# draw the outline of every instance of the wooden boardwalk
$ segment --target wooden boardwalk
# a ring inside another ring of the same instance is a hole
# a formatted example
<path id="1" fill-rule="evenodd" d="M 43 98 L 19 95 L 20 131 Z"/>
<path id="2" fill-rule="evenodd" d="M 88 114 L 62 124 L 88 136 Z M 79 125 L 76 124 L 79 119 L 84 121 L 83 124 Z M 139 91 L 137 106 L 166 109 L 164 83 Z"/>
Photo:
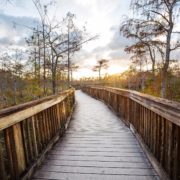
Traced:
<path id="1" fill-rule="evenodd" d="M 48 154 L 43 163 L 34 175 L 33 179 L 48 179 L 71 180 L 146 180 L 159 179 L 155 171 L 152 167 L 141 148 L 134 136 L 131 132 L 118 117 L 111 112 L 106 105 L 101 102 L 90 97 L 80 91 L 76 91 L 76 97 L 77 105 L 72 120 L 66 133 L 61 142 L 58 142 Z"/>

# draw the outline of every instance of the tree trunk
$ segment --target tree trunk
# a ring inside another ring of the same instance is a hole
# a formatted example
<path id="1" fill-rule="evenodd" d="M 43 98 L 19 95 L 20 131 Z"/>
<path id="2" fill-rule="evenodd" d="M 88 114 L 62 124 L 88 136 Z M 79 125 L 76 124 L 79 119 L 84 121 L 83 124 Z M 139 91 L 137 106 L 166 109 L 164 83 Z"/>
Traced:
<path id="1" fill-rule="evenodd" d="M 69 50 L 70 46 L 70 29 L 69 25 L 70 27 L 69 22 L 68 20 L 68 87 L 70 87 L 70 48 Z"/>
<path id="2" fill-rule="evenodd" d="M 153 49 L 152 50 L 150 46 L 148 46 L 150 58 L 151 58 L 152 65 L 152 69 L 153 77 L 155 74 L 155 53 Z"/>
<path id="3" fill-rule="evenodd" d="M 145 73 L 142 73 L 141 78 L 141 90 L 144 91 L 145 87 Z"/>
<path id="4" fill-rule="evenodd" d="M 171 45 L 171 36 L 173 28 L 172 15 L 172 13 L 170 9 L 169 16 L 169 20 L 170 24 L 169 22 L 170 26 L 169 29 L 167 33 L 166 44 L 166 52 L 165 61 L 162 72 L 162 78 L 161 97 L 163 98 L 167 98 L 167 91 L 168 75 L 168 71 L 170 59 Z"/>
<path id="5" fill-rule="evenodd" d="M 155 61 L 152 61 L 152 71 L 154 77 L 155 74 Z"/>
<path id="6" fill-rule="evenodd" d="M 52 86 L 53 94 L 57 93 L 56 92 L 56 79 L 54 77 L 52 80 Z"/>
<path id="7" fill-rule="evenodd" d="M 40 45 L 40 41 L 39 32 L 38 35 L 38 85 L 40 89 L 41 84 L 40 80 L 40 76 L 41 62 L 41 52 Z"/>
<path id="8" fill-rule="evenodd" d="M 16 99 L 17 86 L 17 82 L 15 77 L 14 82 L 14 89 L 13 87 L 14 91 L 14 96 L 13 97 L 14 101 L 14 105 L 16 105 L 17 104 Z"/>
<path id="9" fill-rule="evenodd" d="M 44 26 L 45 26 L 43 21 L 43 59 L 44 63 L 43 70 L 43 91 L 45 96 L 46 92 L 46 53 L 45 50 L 46 52 L 45 42 L 46 44 L 45 39 L 45 31 Z"/>
<path id="10" fill-rule="evenodd" d="M 101 66 L 99 69 L 99 82 L 101 79 Z"/>
<path id="11" fill-rule="evenodd" d="M 73 83 L 73 71 L 71 67 L 71 83 Z"/>

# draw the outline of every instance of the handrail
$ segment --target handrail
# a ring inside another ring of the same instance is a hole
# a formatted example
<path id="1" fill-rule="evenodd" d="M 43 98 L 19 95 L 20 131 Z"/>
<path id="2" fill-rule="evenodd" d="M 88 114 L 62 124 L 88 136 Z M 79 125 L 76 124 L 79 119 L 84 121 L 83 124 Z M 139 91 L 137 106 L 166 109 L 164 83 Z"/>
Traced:
<path id="1" fill-rule="evenodd" d="M 34 100 L 24 103 L 17 105 L 16 105 L 6 108 L 0 110 L 0 118 L 16 112 L 19 111 L 23 110 L 36 105 L 42 103 L 53 99 L 59 96 L 65 95 L 69 90 L 68 90 L 61 92 L 55 95 L 53 95 L 45 97 L 35 100 Z"/>
<path id="2" fill-rule="evenodd" d="M 34 101 L 2 110 L 0 112 L 0 179 L 4 180 L 5 179 L 29 179 L 37 166 L 38 166 L 44 157 L 45 154 L 64 132 L 67 126 L 68 119 L 69 118 L 75 101 L 74 94 L 74 89 L 70 89 L 62 93 L 44 98 Z"/>
<path id="3" fill-rule="evenodd" d="M 171 179 L 176 180 L 180 180 L 180 103 L 160 98 L 155 97 L 134 91 L 115 88 L 110 87 L 92 86 L 85 86 L 81 89 L 88 94 L 98 99 L 102 100 L 111 107 L 134 132 L 141 140 L 148 151 L 150 151 L 156 159 L 159 166 L 162 167 Z"/>

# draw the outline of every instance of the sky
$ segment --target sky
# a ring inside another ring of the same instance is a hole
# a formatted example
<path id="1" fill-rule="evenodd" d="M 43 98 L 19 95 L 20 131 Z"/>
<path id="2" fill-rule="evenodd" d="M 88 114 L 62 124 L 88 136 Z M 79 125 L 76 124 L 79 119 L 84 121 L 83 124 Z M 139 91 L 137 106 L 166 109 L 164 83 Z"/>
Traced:
<path id="1" fill-rule="evenodd" d="M 75 78 L 88 77 L 93 75 L 97 77 L 97 73 L 92 71 L 92 67 L 96 64 L 97 60 L 104 59 L 108 59 L 110 65 L 108 69 L 104 72 L 109 74 L 118 73 L 124 71 L 128 68 L 129 62 L 129 56 L 124 51 L 125 46 L 130 44 L 129 40 L 122 37 L 119 32 L 119 27 L 124 15 L 131 15 L 131 11 L 129 10 L 130 0 L 57 0 L 51 7 L 48 11 L 50 19 L 54 19 L 61 20 L 69 11 L 76 15 L 75 22 L 79 28 L 83 27 L 85 25 L 88 32 L 91 36 L 98 34 L 99 38 L 84 45 L 81 50 L 72 57 L 72 61 L 76 63 L 79 67 L 78 71 L 74 73 Z M 31 0 L 12 0 L 11 4 L 4 3 L 4 0 L 0 0 L 0 48 L 2 49 L 8 47 L 13 44 L 15 46 L 24 48 L 26 46 L 25 39 L 33 32 L 24 26 L 36 26 L 36 21 L 39 17 L 38 13 Z M 40 1 L 45 4 L 51 1 L 45 0 Z M 14 26 L 12 22 L 15 22 L 20 25 Z"/>

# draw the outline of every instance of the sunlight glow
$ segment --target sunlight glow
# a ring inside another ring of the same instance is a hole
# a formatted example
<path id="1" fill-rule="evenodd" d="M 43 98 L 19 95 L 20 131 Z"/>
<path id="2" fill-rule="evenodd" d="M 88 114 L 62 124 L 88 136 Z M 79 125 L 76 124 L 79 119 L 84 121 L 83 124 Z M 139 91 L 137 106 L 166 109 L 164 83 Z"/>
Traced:
<path id="1" fill-rule="evenodd" d="M 112 65 L 108 68 L 107 72 L 108 70 L 108 74 L 112 75 L 113 74 L 121 73 L 127 69 L 128 67 L 117 65 Z"/>
<path id="2" fill-rule="evenodd" d="M 97 78 L 98 76 L 98 72 L 93 72 L 91 69 L 87 68 L 81 68 L 83 69 L 79 69 L 76 73 L 75 71 L 73 74 L 74 79 L 86 78 L 91 77 Z M 127 70 L 128 68 L 128 64 L 127 66 L 123 65 L 110 65 L 108 69 L 106 70 L 102 70 L 101 73 L 103 77 L 106 74 L 110 75 L 117 74 L 121 73 Z"/>

